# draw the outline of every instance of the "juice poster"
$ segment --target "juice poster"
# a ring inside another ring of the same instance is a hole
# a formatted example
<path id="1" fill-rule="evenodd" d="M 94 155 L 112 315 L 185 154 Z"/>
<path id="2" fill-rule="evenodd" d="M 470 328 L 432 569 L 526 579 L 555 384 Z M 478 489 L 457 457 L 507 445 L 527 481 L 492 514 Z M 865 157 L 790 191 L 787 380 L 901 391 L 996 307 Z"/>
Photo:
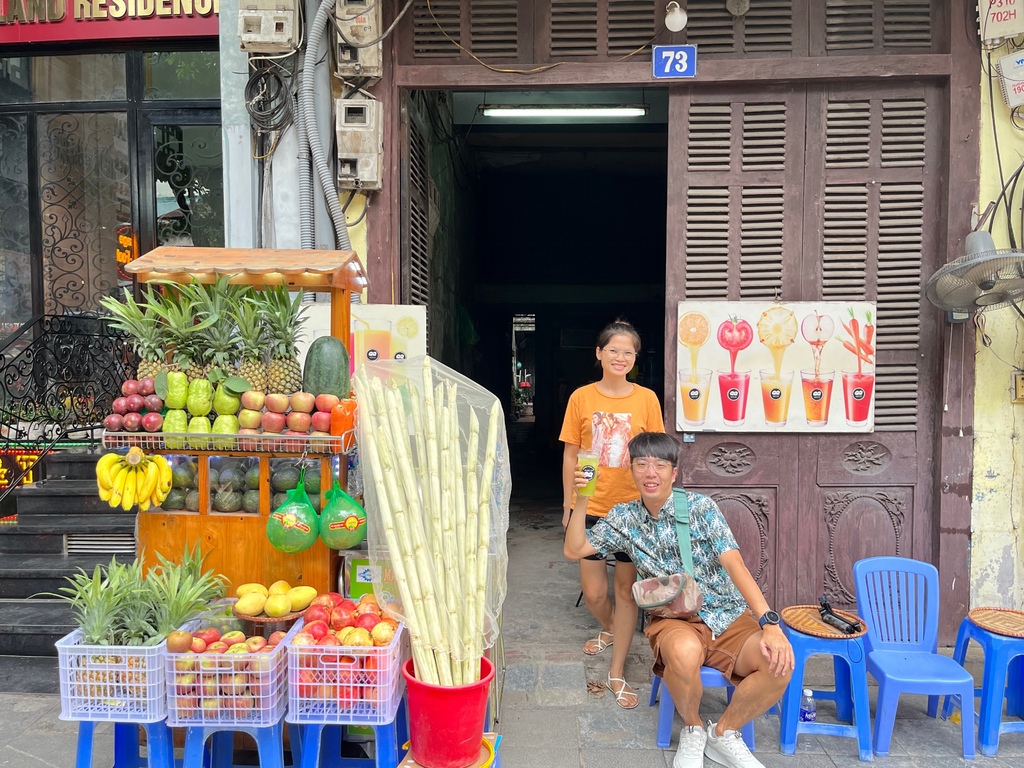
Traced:
<path id="1" fill-rule="evenodd" d="M 353 371 L 364 361 L 371 361 L 395 359 L 399 360 L 411 357 L 426 355 L 426 306 L 412 305 L 357 304 L 351 306 L 350 367 Z"/>
<path id="2" fill-rule="evenodd" d="M 676 424 L 678 431 L 807 432 L 861 433 L 873 431 L 875 381 L 876 305 L 868 302 L 707 302 L 679 301 L 677 321 Z"/>

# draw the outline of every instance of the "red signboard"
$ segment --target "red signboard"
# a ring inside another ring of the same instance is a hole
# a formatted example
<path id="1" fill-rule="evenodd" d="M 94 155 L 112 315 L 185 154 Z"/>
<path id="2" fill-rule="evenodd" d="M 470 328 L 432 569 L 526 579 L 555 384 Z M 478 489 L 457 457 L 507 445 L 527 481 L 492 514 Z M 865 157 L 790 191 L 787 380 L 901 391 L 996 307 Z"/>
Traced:
<path id="1" fill-rule="evenodd" d="M 90 40 L 204 37 L 217 36 L 219 29 L 219 0 L 0 0 L 0 44 L 59 42 Z"/>
<path id="2" fill-rule="evenodd" d="M 5 488 L 24 471 L 35 464 L 41 455 L 37 452 L 28 452 L 16 450 L 0 450 L 0 489 Z M 35 482 L 35 470 L 31 469 L 21 482 L 22 486 Z"/>

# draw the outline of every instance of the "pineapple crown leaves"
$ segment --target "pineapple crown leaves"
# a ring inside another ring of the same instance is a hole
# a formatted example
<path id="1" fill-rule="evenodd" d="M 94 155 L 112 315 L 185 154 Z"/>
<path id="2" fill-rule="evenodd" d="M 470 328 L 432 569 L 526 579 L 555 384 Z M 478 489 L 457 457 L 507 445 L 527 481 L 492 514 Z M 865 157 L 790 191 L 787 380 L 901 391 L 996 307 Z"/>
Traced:
<path id="1" fill-rule="evenodd" d="M 187 547 L 180 565 L 173 563 L 158 553 L 158 564 L 149 570 L 146 580 L 146 584 L 151 594 L 155 608 L 155 628 L 161 638 L 193 619 L 212 601 L 224 595 L 224 584 L 222 578 L 215 575 L 213 569 L 202 572 L 203 559 L 198 542 L 193 550 Z"/>
<path id="2" fill-rule="evenodd" d="M 235 363 L 240 351 L 240 336 L 236 330 L 234 317 L 232 311 L 249 292 L 248 286 L 230 285 L 231 275 L 220 275 L 213 284 L 193 283 L 181 286 L 181 290 L 187 294 L 198 317 L 211 320 L 211 324 L 200 333 L 204 343 L 202 349 L 203 362 L 224 368 L 230 368 Z"/>
<path id="3" fill-rule="evenodd" d="M 251 300 L 251 294 L 247 299 L 240 300 L 231 313 L 237 327 L 240 339 L 242 359 L 255 360 L 262 360 L 264 353 L 268 330 L 263 321 L 262 314 L 257 303 Z"/>
<path id="4" fill-rule="evenodd" d="M 306 309 L 302 304 L 302 293 L 297 293 L 293 299 L 287 286 L 280 285 L 266 288 L 264 292 L 264 300 L 259 303 L 272 341 L 272 356 L 277 357 L 293 357 L 296 353 L 296 341 L 301 338 L 301 327 L 306 319 Z"/>

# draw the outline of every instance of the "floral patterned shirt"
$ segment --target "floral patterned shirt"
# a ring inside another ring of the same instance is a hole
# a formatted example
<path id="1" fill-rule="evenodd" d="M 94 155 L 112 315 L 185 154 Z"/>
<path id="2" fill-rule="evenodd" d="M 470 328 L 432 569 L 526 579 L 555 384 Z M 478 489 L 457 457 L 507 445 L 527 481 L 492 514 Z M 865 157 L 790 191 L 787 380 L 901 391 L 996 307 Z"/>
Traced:
<path id="1" fill-rule="evenodd" d="M 634 561 L 640 579 L 683 572 L 675 524 L 674 492 L 654 519 L 640 500 L 617 504 L 587 532 L 587 540 L 603 557 L 615 552 L 624 552 Z M 749 607 L 718 559 L 722 553 L 739 547 L 725 518 L 715 502 L 706 495 L 687 492 L 690 517 L 690 535 L 695 579 L 703 594 L 703 603 L 699 616 L 716 637 L 721 634 Z"/>

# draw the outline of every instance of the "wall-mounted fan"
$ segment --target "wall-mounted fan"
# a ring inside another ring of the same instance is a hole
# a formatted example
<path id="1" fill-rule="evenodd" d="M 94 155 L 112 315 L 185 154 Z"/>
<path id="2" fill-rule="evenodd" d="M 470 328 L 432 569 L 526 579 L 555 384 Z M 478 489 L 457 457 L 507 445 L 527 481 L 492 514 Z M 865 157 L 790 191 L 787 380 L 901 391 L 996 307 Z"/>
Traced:
<path id="1" fill-rule="evenodd" d="M 1009 305 L 1024 317 L 1018 303 L 1024 296 L 1024 253 L 1011 249 L 997 249 L 990 233 L 984 230 L 968 233 L 965 245 L 966 254 L 943 266 L 929 279 L 925 289 L 925 296 L 936 306 L 950 312 L 973 312 L 998 308 Z"/>

